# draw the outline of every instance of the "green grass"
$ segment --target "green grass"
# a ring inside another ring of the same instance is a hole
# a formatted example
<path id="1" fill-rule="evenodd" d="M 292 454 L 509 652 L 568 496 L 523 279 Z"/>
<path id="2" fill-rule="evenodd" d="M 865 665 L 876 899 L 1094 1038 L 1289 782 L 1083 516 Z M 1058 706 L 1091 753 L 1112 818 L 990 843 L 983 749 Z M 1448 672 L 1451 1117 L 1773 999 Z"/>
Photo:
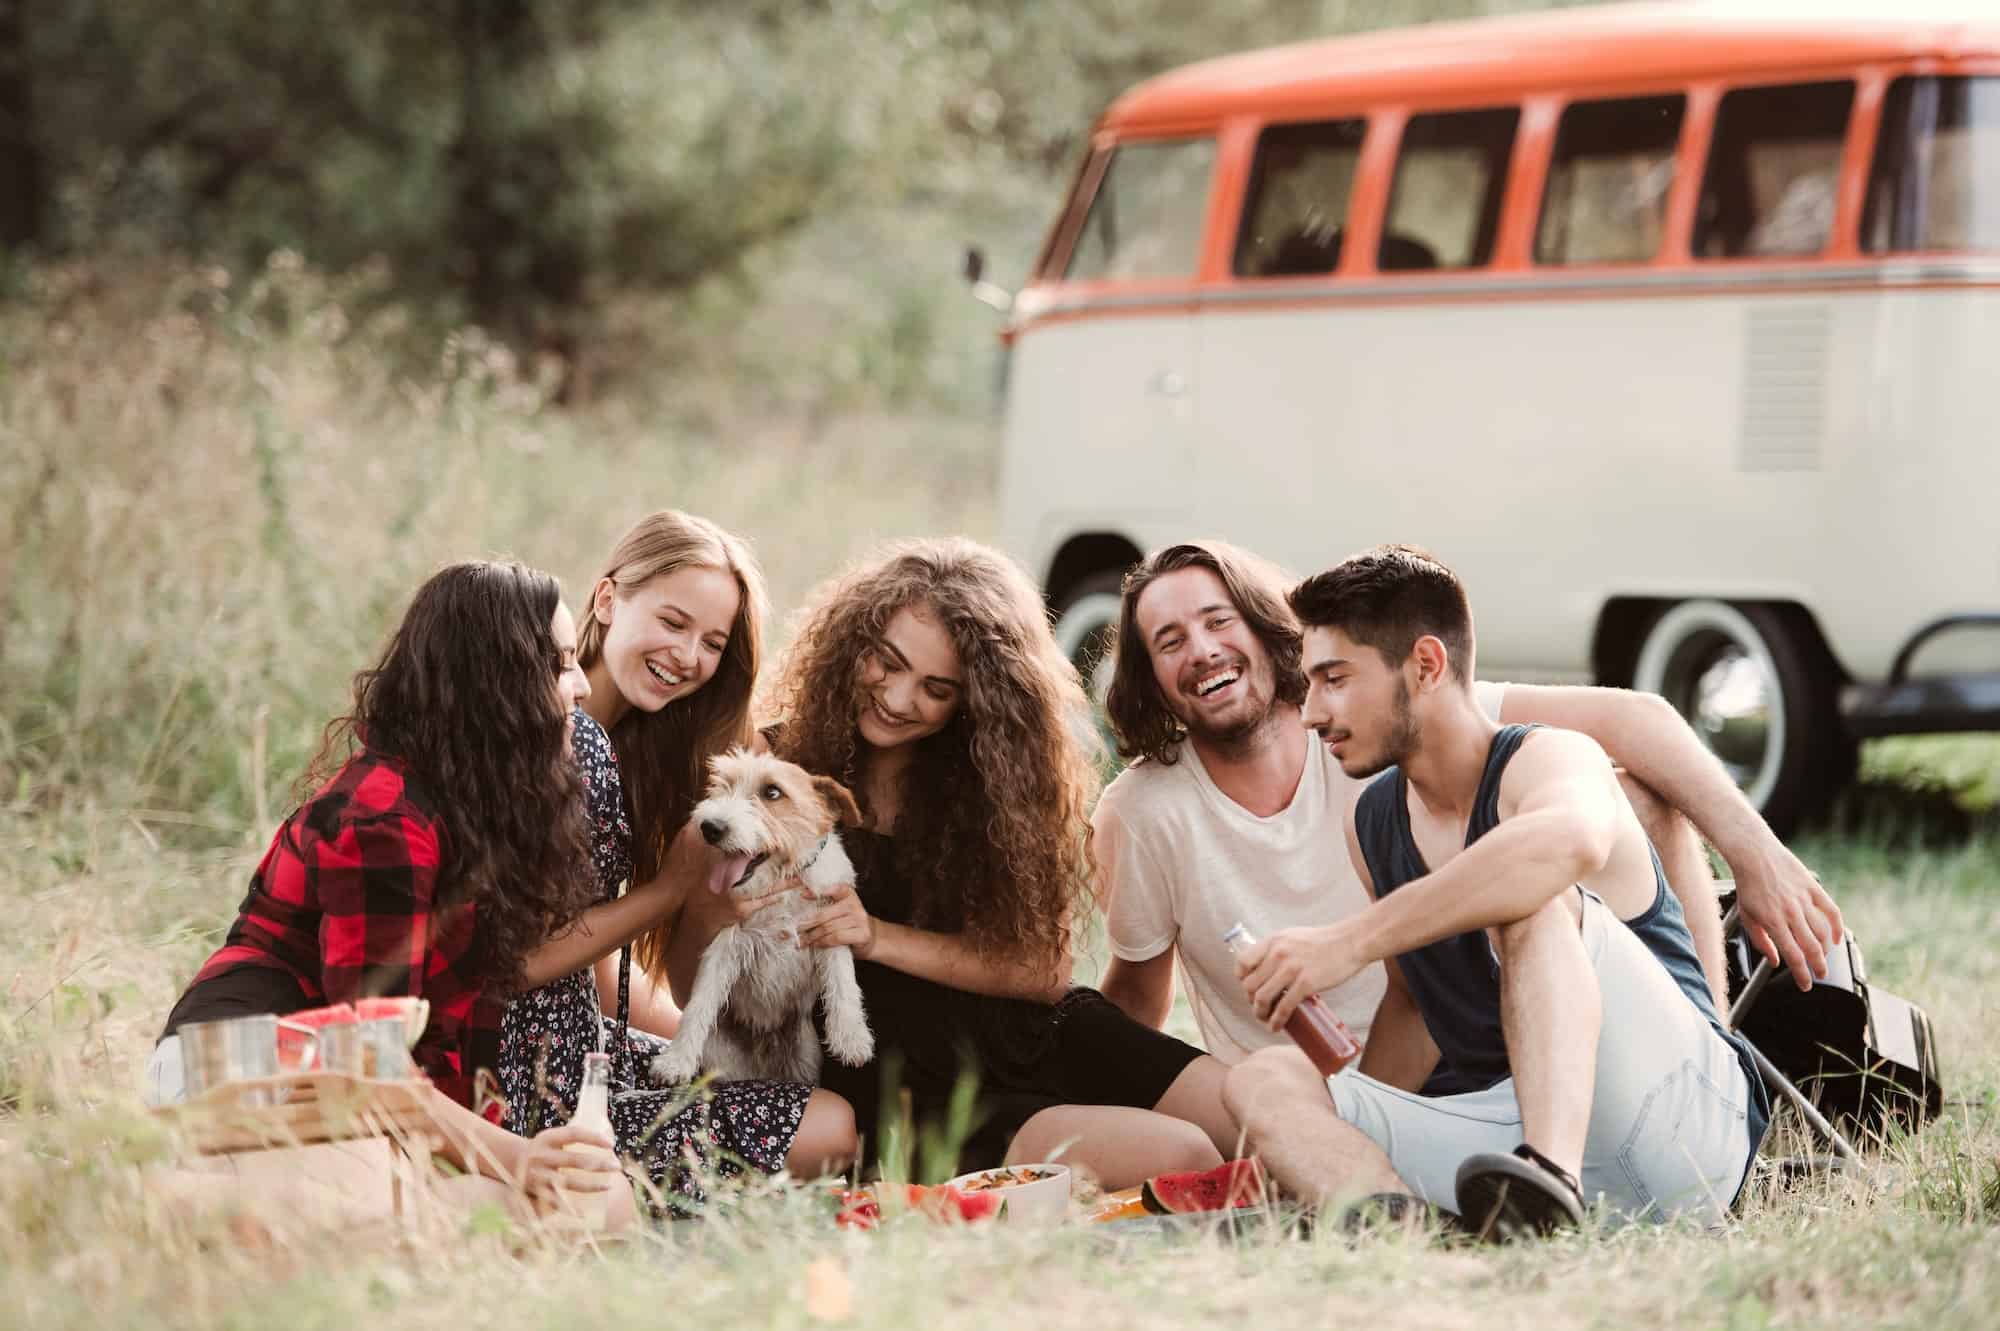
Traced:
<path id="1" fill-rule="evenodd" d="M 1760 1188 L 1727 1232 L 1632 1229 L 1509 1251 L 1451 1250 L 1382 1237 L 1351 1247 L 1331 1235 L 1121 1237 L 1097 1231 L 947 1233 L 913 1220 L 874 1234 L 838 1233 L 813 1195 L 760 1188 L 705 1219 L 649 1233 L 604 1255 L 513 1244 L 490 1223 L 450 1237 L 351 1252 L 333 1236 L 242 1252 L 225 1218 L 180 1215 L 163 1205 L 147 1176 L 172 1150 L 137 1109 L 134 1082 L 162 1012 L 230 914 L 249 867 L 249 852 L 156 848 L 142 824 L 121 817 L 11 813 L 0 820 L 10 922 L 0 968 L 0 1302 L 22 1327 L 338 1326 L 391 1317 L 397 1326 L 634 1326 L 665 1315 L 720 1326 L 806 1326 L 806 1268 L 830 1261 L 851 1284 L 855 1325 L 1017 1327 L 1025 1315 L 1046 1328 L 1330 1323 L 1422 1327 L 1949 1325 L 1983 1316 L 2000 1284 L 2000 1010 L 2000 840 L 1988 831 L 1963 844 L 1896 852 L 1848 840 L 1812 840 L 1801 849 L 1832 885 L 1867 952 L 1874 980 L 1926 1006 L 1936 1022 L 1949 1103 L 1940 1121 L 1874 1149 L 1870 1176 Z M 1797 1148 L 1796 1127 L 1781 1119 L 1782 1151 Z"/>

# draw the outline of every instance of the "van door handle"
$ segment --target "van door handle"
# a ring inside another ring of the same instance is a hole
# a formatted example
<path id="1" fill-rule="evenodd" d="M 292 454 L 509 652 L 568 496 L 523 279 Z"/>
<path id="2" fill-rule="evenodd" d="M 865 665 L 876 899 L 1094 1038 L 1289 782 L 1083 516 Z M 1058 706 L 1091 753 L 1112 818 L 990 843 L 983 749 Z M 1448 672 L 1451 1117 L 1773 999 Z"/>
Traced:
<path id="1" fill-rule="evenodd" d="M 1181 373 L 1171 370 L 1163 370 L 1153 376 L 1148 385 L 1149 392 L 1169 398 L 1182 396 L 1186 391 L 1186 379 Z"/>

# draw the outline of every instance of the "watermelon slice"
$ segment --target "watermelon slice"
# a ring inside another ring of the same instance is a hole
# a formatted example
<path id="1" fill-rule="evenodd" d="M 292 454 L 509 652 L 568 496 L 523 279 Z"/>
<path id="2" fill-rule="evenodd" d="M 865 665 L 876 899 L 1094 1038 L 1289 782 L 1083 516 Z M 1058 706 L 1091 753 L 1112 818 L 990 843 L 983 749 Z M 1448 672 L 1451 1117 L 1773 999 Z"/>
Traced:
<path id="1" fill-rule="evenodd" d="M 403 1021 L 406 1045 L 414 1047 L 427 1026 L 430 1007 L 428 1000 L 418 997 L 397 996 L 358 999 L 354 1005 L 357 1018 L 363 1021 L 391 1018 Z"/>
<path id="2" fill-rule="evenodd" d="M 1001 1213 L 1005 1201 L 995 1192 L 962 1190 L 949 1184 L 930 1186 L 906 1184 L 906 1198 L 909 1208 L 920 1212 L 935 1220 L 957 1220 L 972 1222 L 994 1218 Z"/>
<path id="3" fill-rule="evenodd" d="M 840 1228 L 875 1229 L 884 1219 L 882 1197 L 887 1189 L 901 1186 L 901 1210 L 918 1214 L 939 1222 L 977 1222 L 996 1218 L 1004 1212 L 1004 1198 L 989 1192 L 968 1192 L 949 1185 L 936 1186 L 876 1184 L 858 1191 L 837 1190 L 835 1194 L 837 1205 L 836 1223 Z"/>
<path id="4" fill-rule="evenodd" d="M 1210 1170 L 1163 1174 L 1149 1179 L 1142 1186 L 1140 1200 L 1146 1211 L 1156 1214 L 1189 1214 L 1260 1205 L 1265 1201 L 1265 1180 L 1260 1160 L 1252 1157 L 1229 1162 Z"/>

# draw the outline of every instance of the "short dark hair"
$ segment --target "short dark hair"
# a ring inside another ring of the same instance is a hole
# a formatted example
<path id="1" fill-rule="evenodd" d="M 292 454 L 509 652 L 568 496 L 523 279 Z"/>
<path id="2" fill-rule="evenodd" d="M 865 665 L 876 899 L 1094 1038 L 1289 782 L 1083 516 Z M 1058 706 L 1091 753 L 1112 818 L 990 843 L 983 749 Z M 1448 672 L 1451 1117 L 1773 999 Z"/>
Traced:
<path id="1" fill-rule="evenodd" d="M 1446 647 L 1453 676 L 1462 684 L 1469 684 L 1474 637 L 1470 608 L 1462 581 L 1440 560 L 1426 550 L 1407 545 L 1387 543 L 1352 556 L 1333 568 L 1306 578 L 1288 594 L 1288 605 L 1305 628 L 1338 628 L 1359 643 L 1374 648 L 1391 667 L 1402 665 L 1421 636 L 1436 636 Z"/>
<path id="2" fill-rule="evenodd" d="M 1221 541 L 1179 543 L 1154 552 L 1128 571 L 1123 580 L 1113 675 L 1105 705 L 1120 757 L 1129 761 L 1142 756 L 1169 766 L 1176 761 L 1184 727 L 1165 702 L 1153 671 L 1149 649 L 1136 622 L 1136 604 L 1147 587 L 1167 574 L 1199 566 L 1216 574 L 1245 623 L 1270 655 L 1275 675 L 1274 701 L 1299 706 L 1305 700 L 1305 682 L 1301 672 L 1302 632 L 1284 600 L 1284 577 L 1264 560 Z"/>

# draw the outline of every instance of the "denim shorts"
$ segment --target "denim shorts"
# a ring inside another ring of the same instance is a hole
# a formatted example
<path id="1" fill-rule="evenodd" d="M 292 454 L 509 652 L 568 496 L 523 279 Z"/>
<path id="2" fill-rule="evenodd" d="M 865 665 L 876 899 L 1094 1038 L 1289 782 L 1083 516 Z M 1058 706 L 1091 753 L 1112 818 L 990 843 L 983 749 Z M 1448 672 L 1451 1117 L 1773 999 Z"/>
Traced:
<path id="1" fill-rule="evenodd" d="M 1582 892 L 1581 938 L 1599 981 L 1603 1017 L 1581 1179 L 1585 1199 L 1624 1219 L 1662 1220 L 1683 1215 L 1705 1222 L 1721 1221 L 1740 1187 L 1752 1156 L 1747 1113 L 1752 1091 L 1735 1051 L 1690 1001 L 1644 944 L 1594 894 Z M 1479 1091 L 1440 1097 L 1423 1097 L 1381 1083 L 1350 1066 L 1328 1081 L 1338 1116 L 1371 1137 L 1414 1193 L 1448 1209 L 1456 1210 L 1455 1181 L 1458 1164 L 1475 1152 L 1508 1152 L 1524 1141 L 1520 1110 L 1511 1078 Z"/>
<path id="2" fill-rule="evenodd" d="M 180 1036 L 176 1034 L 167 1037 L 158 1043 L 149 1058 L 143 1074 L 142 1095 L 148 1107 L 183 1103 L 186 1098 Z"/>

